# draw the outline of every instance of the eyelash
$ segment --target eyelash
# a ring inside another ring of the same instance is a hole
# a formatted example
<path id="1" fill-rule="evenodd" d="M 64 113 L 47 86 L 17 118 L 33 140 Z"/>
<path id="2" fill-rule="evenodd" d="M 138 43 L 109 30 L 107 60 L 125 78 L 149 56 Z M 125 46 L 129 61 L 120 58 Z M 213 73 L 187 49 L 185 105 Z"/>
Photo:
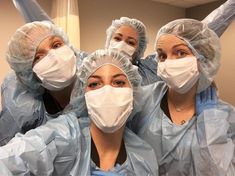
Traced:
<path id="1" fill-rule="evenodd" d="M 56 49 L 61 47 L 62 45 L 63 47 L 63 43 L 61 42 L 54 42 L 52 45 L 52 49 Z"/>
<path id="2" fill-rule="evenodd" d="M 133 46 L 137 45 L 136 44 L 134 41 L 130 41 L 129 40 L 125 41 L 128 45 Z M 118 36 L 115 36 L 113 39 L 116 41 L 122 41 L 122 37 Z"/>
<path id="3" fill-rule="evenodd" d="M 189 52 L 186 51 L 182 49 L 177 49 L 179 50 L 175 50 L 174 53 L 177 57 L 184 57 L 190 54 L 189 53 Z M 158 53 L 158 55 L 159 61 L 163 61 L 167 59 L 167 55 L 165 53 L 161 52 L 162 53 Z"/>
<path id="4" fill-rule="evenodd" d="M 114 39 L 116 41 L 121 41 L 123 39 L 121 37 L 117 36 L 115 36 Z"/>
<path id="5" fill-rule="evenodd" d="M 164 61 L 167 57 L 168 56 L 164 53 L 160 53 L 159 52 L 158 57 L 160 61 Z"/>
<path id="6" fill-rule="evenodd" d="M 128 44 L 132 46 L 135 46 L 136 44 L 136 43 L 132 41 L 128 41 Z"/>
<path id="7" fill-rule="evenodd" d="M 33 65 L 34 65 L 38 62 L 44 57 L 45 57 L 46 54 L 39 54 L 34 57 Z"/>
<path id="8" fill-rule="evenodd" d="M 121 80 L 114 80 L 113 82 L 114 86 L 122 87 L 127 83 L 125 81 Z"/>
<path id="9" fill-rule="evenodd" d="M 97 81 L 93 81 L 89 83 L 88 83 L 87 87 L 90 89 L 94 89 L 92 90 L 96 89 L 101 88 L 103 84 L 101 82 Z M 113 87 L 124 87 L 126 84 L 126 82 L 122 80 L 113 80 L 111 84 Z"/>
<path id="10" fill-rule="evenodd" d="M 188 55 L 188 52 L 185 52 L 187 51 L 180 49 L 182 50 L 177 50 L 176 52 L 178 56 L 180 56 L 185 55 L 183 56 Z"/>
<path id="11" fill-rule="evenodd" d="M 88 87 L 91 88 L 95 88 L 99 85 L 101 84 L 98 82 L 92 82 L 88 84 Z"/>

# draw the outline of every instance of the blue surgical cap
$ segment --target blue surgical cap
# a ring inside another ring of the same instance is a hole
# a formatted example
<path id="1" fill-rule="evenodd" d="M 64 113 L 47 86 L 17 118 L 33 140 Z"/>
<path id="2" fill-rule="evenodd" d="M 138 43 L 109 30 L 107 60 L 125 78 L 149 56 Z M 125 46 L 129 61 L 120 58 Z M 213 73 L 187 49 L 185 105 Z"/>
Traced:
<path id="1" fill-rule="evenodd" d="M 79 79 L 83 84 L 83 86 L 78 88 L 82 92 L 84 93 L 88 78 L 98 69 L 102 66 L 105 65 L 109 64 L 113 65 L 117 67 L 125 73 L 133 88 L 133 89 L 138 88 L 141 84 L 141 77 L 138 72 L 138 68 L 131 63 L 129 59 L 130 59 L 129 56 L 125 55 L 122 53 L 114 50 L 108 49 L 106 50 L 98 50 L 93 53 L 83 60 L 83 62 L 79 68 L 78 67 L 78 71 L 77 75 Z"/>
<path id="2" fill-rule="evenodd" d="M 138 34 L 138 45 L 136 53 L 134 60 L 139 59 L 142 57 L 143 57 L 147 44 L 146 29 L 145 25 L 140 21 L 136 19 L 132 19 L 127 17 L 122 17 L 119 19 L 113 20 L 111 25 L 106 31 L 106 36 L 107 34 L 105 48 L 108 49 L 111 41 L 112 37 L 118 28 L 119 28 L 126 25 L 131 27 L 136 30 L 136 31 Z"/>
<path id="3" fill-rule="evenodd" d="M 77 76 L 78 79 L 75 84 L 73 90 L 71 97 L 73 109 L 80 109 L 74 111 L 79 111 L 80 112 L 82 108 L 83 110 L 84 104 L 81 100 L 84 96 L 86 87 L 87 87 L 87 83 L 88 79 L 96 70 L 105 65 L 110 64 L 115 66 L 124 72 L 131 84 L 133 89 L 134 107 L 131 117 L 142 108 L 139 99 L 140 101 L 142 93 L 141 86 L 141 77 L 138 72 L 138 67 L 132 64 L 129 57 L 123 53 L 119 52 L 116 50 L 106 49 L 108 50 L 98 50 L 94 52 L 84 59 L 81 65 L 78 67 Z"/>
<path id="4" fill-rule="evenodd" d="M 209 29 L 207 25 L 199 21 L 192 19 L 179 19 L 171 22 L 162 27 L 159 31 L 156 38 L 155 47 L 156 51 L 156 45 L 160 37 L 167 34 L 171 34 L 185 41 L 188 45 L 199 62 L 199 70 L 200 74 L 199 81 L 197 89 L 197 92 L 200 92 L 206 89 L 210 85 L 214 78 L 219 68 L 220 64 L 221 49 L 220 44 L 219 37 L 215 33 L 215 32 Z"/>
<path id="5" fill-rule="evenodd" d="M 35 93 L 42 93 L 44 89 L 42 87 L 40 81 L 36 77 L 32 70 L 32 66 L 36 52 L 36 50 L 40 43 L 46 38 L 50 36 L 58 36 L 63 40 L 65 44 L 71 47 L 67 36 L 63 30 L 55 25 L 47 21 L 43 21 L 41 22 L 36 22 L 28 23 L 17 29 L 17 30 L 13 35 L 10 40 L 8 44 L 8 48 L 6 58 L 10 66 L 15 72 L 21 83 L 29 90 Z"/>

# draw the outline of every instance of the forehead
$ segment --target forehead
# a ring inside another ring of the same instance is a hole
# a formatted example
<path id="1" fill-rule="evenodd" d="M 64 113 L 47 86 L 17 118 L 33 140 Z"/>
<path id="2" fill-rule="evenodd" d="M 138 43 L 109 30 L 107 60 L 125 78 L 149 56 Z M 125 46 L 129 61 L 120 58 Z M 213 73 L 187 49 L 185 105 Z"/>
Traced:
<path id="1" fill-rule="evenodd" d="M 164 34 L 166 35 L 162 35 L 158 40 L 157 43 L 156 47 L 157 45 L 157 49 L 160 48 L 164 49 L 165 48 L 173 48 L 174 46 L 182 44 L 187 46 L 187 43 L 182 39 L 181 39 L 178 37 L 174 35 L 170 34 Z"/>
<path id="2" fill-rule="evenodd" d="M 126 36 L 130 36 L 136 39 L 137 39 L 138 35 L 137 31 L 132 27 L 127 25 L 123 25 L 119 27 L 115 32 L 115 34 L 121 34 Z"/>
<path id="3" fill-rule="evenodd" d="M 103 77 L 111 77 L 118 74 L 124 74 L 125 76 L 125 73 L 119 68 L 118 67 L 111 64 L 106 64 L 104 65 L 103 65 L 96 70 L 91 76 L 93 75 L 97 75 Z"/>

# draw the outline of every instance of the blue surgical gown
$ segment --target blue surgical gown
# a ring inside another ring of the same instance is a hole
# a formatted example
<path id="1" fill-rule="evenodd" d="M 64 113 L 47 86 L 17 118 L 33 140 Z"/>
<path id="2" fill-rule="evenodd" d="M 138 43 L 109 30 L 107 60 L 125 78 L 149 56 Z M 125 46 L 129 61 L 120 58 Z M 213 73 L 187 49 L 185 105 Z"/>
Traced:
<path id="1" fill-rule="evenodd" d="M 157 58 L 156 54 L 150 54 L 152 55 L 148 55 L 145 59 L 137 59 L 135 63 L 135 64 L 138 68 L 138 71 L 142 79 L 141 85 L 143 86 L 148 85 L 161 80 L 161 79 L 157 74 Z"/>
<path id="2" fill-rule="evenodd" d="M 220 176 L 234 176 L 235 174 L 235 108 L 232 106 L 220 100 L 215 108 L 206 109 L 201 113 L 198 116 L 194 115 L 191 120 L 188 121 L 182 125 L 178 125 L 174 124 L 161 108 L 160 104 L 163 97 L 167 91 L 167 86 L 162 81 L 143 88 L 148 92 L 152 93 L 143 97 L 146 102 L 146 106 L 137 119 L 132 120 L 132 128 L 137 134 L 154 148 L 159 167 L 159 175 L 164 176 Z"/>
<path id="3" fill-rule="evenodd" d="M 35 128 L 43 124 L 50 119 L 58 117 L 62 112 L 60 111 L 54 114 L 48 114 L 45 108 L 42 95 L 35 95 L 25 88 L 17 78 L 16 74 L 14 72 L 10 72 L 5 78 L 1 86 L 2 108 L 0 115 L 0 146 L 5 144 L 18 132 L 24 133 L 31 129 Z M 75 51 L 77 54 L 79 59 L 83 59 L 87 54 L 83 52 Z M 80 63 L 78 61 L 78 66 Z"/>
<path id="4" fill-rule="evenodd" d="M 64 176 L 68 175 L 81 176 L 89 176 L 94 170 L 100 170 L 91 159 L 91 137 L 89 127 L 90 119 L 86 117 L 77 119 L 76 113 L 72 112 L 67 113 L 49 121 L 44 125 L 32 130 L 28 131 L 25 135 L 21 134 L 17 134 L 9 143 L 1 147 L 0 148 L 0 166 L 3 165 L 0 170 L 0 175 L 10 172 L 13 175 L 26 175 L 30 173 L 36 175 L 49 175 Z M 124 143 L 127 155 L 126 161 L 122 164 L 117 164 L 109 171 L 124 176 L 158 176 L 158 166 L 153 149 L 145 142 L 138 137 L 126 127 L 123 136 Z"/>

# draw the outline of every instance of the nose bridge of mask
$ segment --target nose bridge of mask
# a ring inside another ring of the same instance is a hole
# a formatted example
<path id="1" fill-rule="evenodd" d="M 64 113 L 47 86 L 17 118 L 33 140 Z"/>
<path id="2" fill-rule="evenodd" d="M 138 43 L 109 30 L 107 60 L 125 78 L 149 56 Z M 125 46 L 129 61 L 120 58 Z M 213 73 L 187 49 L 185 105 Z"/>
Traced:
<path id="1" fill-rule="evenodd" d="M 38 64 L 39 64 L 41 68 L 44 67 L 45 73 L 55 71 L 59 68 L 62 70 L 63 74 L 59 75 L 59 76 L 63 77 L 63 75 L 71 71 L 74 72 L 74 69 L 70 69 L 71 65 L 76 65 L 76 60 L 75 56 L 73 52 L 70 48 L 65 45 L 66 46 L 61 47 L 57 49 L 51 49 L 48 53 L 48 55 L 43 58 Z"/>
<path id="2" fill-rule="evenodd" d="M 76 72 L 76 58 L 73 52 L 69 47 L 65 45 L 65 46 L 62 47 L 57 49 L 53 49 L 49 51 L 47 56 L 46 56 L 36 64 L 33 68 L 33 70 L 42 82 L 44 87 L 50 89 L 48 90 L 60 89 L 70 84 Z"/>
<path id="3" fill-rule="evenodd" d="M 125 53 L 129 55 L 130 56 L 132 56 L 134 54 L 135 50 L 135 48 L 129 45 L 124 41 L 118 41 L 120 42 L 114 41 L 112 40 L 110 44 L 110 48 L 117 49 L 117 50 Z"/>
<path id="4" fill-rule="evenodd" d="M 56 63 L 56 59 L 55 61 L 54 56 L 55 56 L 53 52 L 48 52 L 48 54 L 41 60 L 35 65 L 34 64 L 33 70 L 39 78 L 43 81 L 44 79 L 44 75 L 47 74 L 53 70 L 54 72 L 54 67 Z"/>
<path id="5" fill-rule="evenodd" d="M 168 85 L 170 87 L 181 93 L 185 93 L 187 91 L 194 85 L 198 78 L 199 73 L 197 67 L 197 61 L 196 57 L 188 57 L 179 59 L 171 60 L 166 60 L 166 61 L 162 63 L 160 62 L 158 66 L 158 74 Z"/>
<path id="6" fill-rule="evenodd" d="M 111 85 L 107 85 L 99 89 L 91 91 L 85 93 L 85 97 L 86 103 L 88 110 L 89 115 L 92 120 L 96 125 L 99 128 L 103 131 L 108 133 L 113 132 L 118 129 L 125 123 L 131 112 L 133 108 L 133 92 L 132 88 L 118 88 L 110 86 Z"/>
<path id="7" fill-rule="evenodd" d="M 197 59 L 193 56 L 194 57 L 189 57 L 178 59 L 168 59 L 164 62 L 160 62 L 158 66 L 159 68 L 159 72 L 161 72 L 160 74 L 167 74 L 164 76 L 171 77 L 173 76 L 179 78 L 177 79 L 173 79 L 172 81 L 182 80 L 185 76 L 185 72 L 187 72 L 191 74 L 194 74 L 196 70 L 195 71 L 195 67 L 197 67 Z"/>
<path id="8" fill-rule="evenodd" d="M 54 59 L 58 60 L 58 58 L 63 60 L 66 61 L 70 59 L 72 54 L 73 56 L 74 54 L 74 53 L 72 49 L 66 45 L 65 45 L 61 47 L 56 49 L 51 49 L 48 53 L 48 57 L 52 58 L 56 58 Z M 63 56 L 65 57 L 60 57 Z"/>
<path id="9" fill-rule="evenodd" d="M 124 101 L 131 99 L 133 99 L 133 93 L 132 88 L 116 88 L 109 85 L 106 85 L 101 88 L 87 92 L 86 94 L 85 92 L 85 97 L 91 101 L 90 103 L 95 103 L 106 105 L 110 107 L 111 106 L 118 104 L 125 104 L 126 102 Z M 99 97 L 99 99 L 98 99 L 94 97 Z M 94 100 L 90 100 L 91 97 Z"/>
<path id="10" fill-rule="evenodd" d="M 165 67 L 170 68 L 173 70 L 175 70 L 179 71 L 180 68 L 191 68 L 197 61 L 197 59 L 193 56 L 194 57 L 189 57 L 174 59 L 168 59 L 163 62 L 159 62 L 159 65 L 164 64 Z"/>
<path id="11" fill-rule="evenodd" d="M 89 115 L 92 120 L 96 125 L 98 127 L 103 131 L 108 133 L 116 131 L 118 129 L 125 123 L 129 116 L 133 108 L 133 92 L 132 88 L 116 88 L 109 85 L 107 85 L 103 87 L 102 88 L 85 93 L 85 97 Z"/>

